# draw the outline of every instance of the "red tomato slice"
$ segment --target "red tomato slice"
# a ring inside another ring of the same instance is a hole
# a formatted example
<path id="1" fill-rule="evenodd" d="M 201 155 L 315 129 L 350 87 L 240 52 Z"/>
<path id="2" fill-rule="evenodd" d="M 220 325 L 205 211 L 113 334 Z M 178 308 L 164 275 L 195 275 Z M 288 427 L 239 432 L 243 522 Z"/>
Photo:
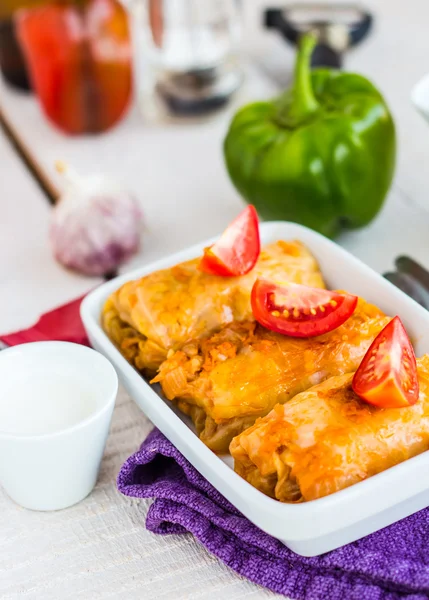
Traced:
<path id="1" fill-rule="evenodd" d="M 310 287 L 293 283 L 283 286 L 261 279 L 257 279 L 252 289 L 251 298 L 252 309 L 256 320 L 265 327 L 273 331 L 293 337 L 313 337 L 332 331 L 341 325 L 351 316 L 355 309 L 358 301 L 357 297 L 349 294 Z"/>
<path id="2" fill-rule="evenodd" d="M 355 393 L 368 403 L 383 408 L 398 408 L 412 405 L 417 402 L 419 395 L 419 387 L 415 354 L 408 336 L 400 318 L 396 316 L 384 328 L 375 339 L 365 355 L 353 379 L 352 386 Z"/>
<path id="3" fill-rule="evenodd" d="M 217 242 L 209 248 L 205 249 L 204 255 L 200 263 L 200 269 L 205 272 L 210 274 L 224 276 L 234 276 L 243 275 L 249 272 L 255 265 L 260 253 L 260 241 L 258 216 L 254 207 L 251 205 L 244 209 L 239 215 L 228 227 Z"/>

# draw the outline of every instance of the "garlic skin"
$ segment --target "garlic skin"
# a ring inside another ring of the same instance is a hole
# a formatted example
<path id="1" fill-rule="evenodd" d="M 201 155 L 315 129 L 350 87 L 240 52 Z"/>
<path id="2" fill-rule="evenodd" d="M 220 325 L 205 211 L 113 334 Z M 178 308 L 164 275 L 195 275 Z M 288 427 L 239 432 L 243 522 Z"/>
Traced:
<path id="1" fill-rule="evenodd" d="M 56 167 L 65 174 L 66 180 L 65 190 L 53 210 L 50 232 L 51 242 L 55 258 L 66 267 L 85 275 L 102 276 L 113 272 L 124 262 L 137 252 L 140 246 L 140 237 L 142 225 L 142 212 L 135 198 L 112 179 L 103 175 L 95 175 L 83 178 L 61 165 Z"/>

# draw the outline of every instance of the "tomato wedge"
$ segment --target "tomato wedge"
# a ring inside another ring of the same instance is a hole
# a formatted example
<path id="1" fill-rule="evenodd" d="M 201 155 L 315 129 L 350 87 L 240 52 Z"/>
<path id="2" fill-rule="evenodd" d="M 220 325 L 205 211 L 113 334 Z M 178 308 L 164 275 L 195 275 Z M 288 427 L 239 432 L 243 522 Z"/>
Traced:
<path id="1" fill-rule="evenodd" d="M 224 276 L 236 276 L 243 275 L 252 270 L 258 259 L 260 252 L 259 222 L 256 210 L 252 205 L 248 205 L 228 227 L 217 242 L 210 247 L 205 249 L 203 258 L 201 260 L 199 268 L 203 271 L 210 274 Z"/>
<path id="2" fill-rule="evenodd" d="M 398 408 L 412 405 L 417 402 L 419 395 L 419 387 L 415 354 L 408 336 L 400 319 L 397 315 L 384 328 L 375 339 L 365 355 L 353 379 L 352 386 L 355 393 L 368 403 L 383 408 Z"/>
<path id="3" fill-rule="evenodd" d="M 251 295 L 251 301 L 254 317 L 261 325 L 275 332 L 294 337 L 313 337 L 332 331 L 341 325 L 351 316 L 355 309 L 358 301 L 357 297 L 349 294 L 315 288 L 293 283 L 282 286 L 263 279 L 257 279 L 253 287 Z"/>

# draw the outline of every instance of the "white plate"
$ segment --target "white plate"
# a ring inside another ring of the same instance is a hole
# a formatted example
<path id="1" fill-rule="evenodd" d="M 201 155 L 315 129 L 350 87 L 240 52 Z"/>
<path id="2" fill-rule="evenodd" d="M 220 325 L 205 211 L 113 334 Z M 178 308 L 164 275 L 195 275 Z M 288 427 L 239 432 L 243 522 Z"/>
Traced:
<path id="1" fill-rule="evenodd" d="M 104 302 L 113 291 L 127 281 L 197 256 L 215 240 L 209 240 L 150 265 L 117 278 L 101 286 L 87 296 L 82 304 L 81 315 L 92 345 L 111 360 L 118 371 L 127 390 L 147 416 L 194 466 L 205 477 L 240 511 L 252 522 L 266 532 L 280 540 L 297 553 L 306 556 L 318 555 L 365 536 L 413 513 L 429 505 L 429 451 L 344 490 L 314 501 L 295 505 L 283 504 L 264 495 L 233 472 L 231 457 L 219 458 L 203 444 L 194 433 L 188 418 L 175 411 L 170 403 L 161 397 L 124 358 L 100 327 L 100 314 Z M 400 315 L 414 343 L 417 357 L 429 351 L 429 313 L 367 266 L 331 241 L 304 227 L 288 222 L 268 222 L 261 224 L 262 243 L 267 243 L 281 239 L 297 239 L 306 244 L 316 257 L 329 288 L 347 290 L 377 305 L 389 315 Z"/>

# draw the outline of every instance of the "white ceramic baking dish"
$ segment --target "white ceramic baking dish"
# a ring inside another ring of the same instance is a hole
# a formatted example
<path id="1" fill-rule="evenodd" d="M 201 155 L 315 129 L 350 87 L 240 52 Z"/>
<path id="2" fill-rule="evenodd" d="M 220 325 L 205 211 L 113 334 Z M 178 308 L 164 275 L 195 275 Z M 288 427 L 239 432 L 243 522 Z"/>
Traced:
<path id="1" fill-rule="evenodd" d="M 122 356 L 100 327 L 100 312 L 104 302 L 111 292 L 127 281 L 200 255 L 203 249 L 215 240 L 209 240 L 108 282 L 89 294 L 82 304 L 81 315 L 92 345 L 113 363 L 129 393 L 147 416 L 197 469 L 205 477 L 239 510 L 251 521 L 266 532 L 280 540 L 297 553 L 306 556 L 318 555 L 370 534 L 429 505 L 429 451 L 420 455 L 342 491 L 321 499 L 296 505 L 283 504 L 264 495 L 242 479 L 233 470 L 231 457 L 217 457 L 196 436 L 188 419 L 175 410 L 172 404 L 162 398 L 156 388 L 150 386 Z M 345 289 L 375 303 L 389 315 L 399 314 L 413 340 L 417 357 L 429 351 L 429 313 L 367 266 L 334 243 L 307 228 L 287 222 L 266 222 L 261 225 L 262 242 L 266 243 L 280 239 L 298 239 L 305 243 L 317 258 L 328 286 L 333 289 Z"/>

